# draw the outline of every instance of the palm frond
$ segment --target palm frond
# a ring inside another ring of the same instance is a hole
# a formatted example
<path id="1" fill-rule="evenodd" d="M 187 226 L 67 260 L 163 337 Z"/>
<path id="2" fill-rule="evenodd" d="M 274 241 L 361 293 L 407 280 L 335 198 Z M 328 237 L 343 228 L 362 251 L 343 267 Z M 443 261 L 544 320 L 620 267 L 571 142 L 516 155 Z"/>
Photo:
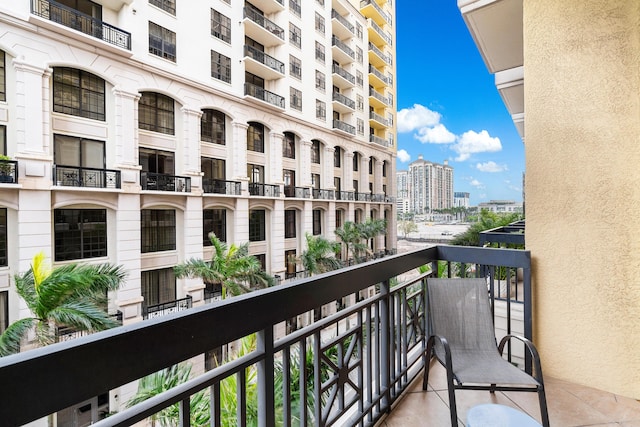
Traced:
<path id="1" fill-rule="evenodd" d="M 103 310 L 91 303 L 82 300 L 76 301 L 69 301 L 53 309 L 49 313 L 49 319 L 59 326 L 68 326 L 78 330 L 95 331 L 103 330 L 118 326 L 120 325 L 115 319 L 111 317 Z"/>
<path id="2" fill-rule="evenodd" d="M 24 318 L 12 323 L 0 336 L 0 357 L 20 352 L 20 345 L 22 340 L 33 326 L 37 323 L 37 319 L 33 318 Z"/>

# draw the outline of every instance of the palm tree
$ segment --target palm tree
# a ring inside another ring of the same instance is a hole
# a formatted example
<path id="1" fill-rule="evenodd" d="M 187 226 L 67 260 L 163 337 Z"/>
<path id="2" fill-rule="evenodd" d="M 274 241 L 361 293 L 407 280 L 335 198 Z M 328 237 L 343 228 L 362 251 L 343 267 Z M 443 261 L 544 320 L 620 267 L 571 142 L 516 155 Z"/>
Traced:
<path id="1" fill-rule="evenodd" d="M 262 266 L 258 259 L 248 253 L 248 242 L 240 245 L 231 244 L 229 247 L 226 242 L 221 241 L 214 233 L 210 233 L 209 237 L 214 250 L 210 261 L 193 258 L 184 263 L 174 267 L 174 271 L 177 277 L 201 278 L 206 285 L 222 287 L 222 297 L 226 298 L 228 292 L 234 296 L 254 290 L 271 286 L 275 283 L 274 278 L 262 270 Z"/>
<path id="2" fill-rule="evenodd" d="M 375 219 L 371 218 L 364 222 L 356 224 L 357 227 L 360 232 L 361 236 L 365 241 L 365 250 L 367 254 L 372 253 L 371 246 L 372 248 L 372 242 L 369 242 L 377 236 L 386 233 L 386 220 L 382 219 Z"/>
<path id="3" fill-rule="evenodd" d="M 340 268 L 343 264 L 334 256 L 340 249 L 340 243 L 330 241 L 322 236 L 313 236 L 306 233 L 307 249 L 301 254 L 300 259 L 304 268 L 310 275 L 315 274 L 322 273 Z"/>
<path id="4" fill-rule="evenodd" d="M 79 331 L 87 331 L 91 332 L 103 330 L 120 325 L 103 308 L 106 302 L 107 292 L 118 289 L 125 277 L 123 267 L 109 264 L 67 264 L 51 270 L 44 260 L 44 253 L 40 252 L 34 256 L 30 269 L 23 274 L 15 276 L 16 291 L 32 312 L 34 317 L 23 318 L 11 324 L 0 337 L 0 357 L 20 352 L 20 343 L 29 331 L 34 328 L 38 345 L 46 345 L 54 342 L 57 327 L 69 327 Z"/>
<path id="5" fill-rule="evenodd" d="M 342 227 L 335 230 L 335 233 L 345 245 L 346 249 L 346 257 L 349 258 L 349 251 L 353 253 L 354 258 L 358 258 L 359 254 L 366 250 L 366 244 L 361 243 L 362 235 L 356 223 L 347 220 Z"/>

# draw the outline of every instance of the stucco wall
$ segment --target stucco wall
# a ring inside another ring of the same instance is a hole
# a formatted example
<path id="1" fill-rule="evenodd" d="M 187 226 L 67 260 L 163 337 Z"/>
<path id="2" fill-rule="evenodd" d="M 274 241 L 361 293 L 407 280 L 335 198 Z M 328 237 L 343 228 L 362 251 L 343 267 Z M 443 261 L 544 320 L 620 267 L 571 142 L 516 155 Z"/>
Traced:
<path id="1" fill-rule="evenodd" d="M 535 339 L 541 350 L 545 374 L 640 399 L 640 38 L 640 3 L 636 0 L 524 0 L 524 26 L 527 246 L 533 253 L 535 292 L 534 299 Z"/>

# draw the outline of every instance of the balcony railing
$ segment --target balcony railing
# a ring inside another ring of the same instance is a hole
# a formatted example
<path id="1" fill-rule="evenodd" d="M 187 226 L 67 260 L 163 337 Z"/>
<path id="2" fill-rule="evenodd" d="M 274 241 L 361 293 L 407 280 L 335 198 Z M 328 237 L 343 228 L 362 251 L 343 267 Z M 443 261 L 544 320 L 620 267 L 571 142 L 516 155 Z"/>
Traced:
<path id="1" fill-rule="evenodd" d="M 388 55 L 384 53 L 376 46 L 373 43 L 369 42 L 368 46 L 370 51 L 372 51 L 384 61 L 387 65 L 391 65 L 391 57 Z"/>
<path id="2" fill-rule="evenodd" d="M 389 83 L 388 77 L 378 70 L 373 66 L 370 63 L 369 68 L 369 73 L 373 74 L 386 84 L 390 84 Z"/>
<path id="3" fill-rule="evenodd" d="M 355 101 L 342 94 L 338 92 L 334 91 L 333 94 L 333 101 L 336 101 L 346 106 L 351 109 L 355 109 Z"/>
<path id="4" fill-rule="evenodd" d="M 309 198 L 310 196 L 310 190 L 309 188 L 290 186 L 284 186 L 284 193 L 285 197 L 292 198 Z"/>
<path id="5" fill-rule="evenodd" d="M 18 162 L 14 160 L 0 160 L 0 184 L 18 183 Z"/>
<path id="6" fill-rule="evenodd" d="M 187 297 L 173 301 L 168 302 L 154 305 L 147 306 L 143 306 L 143 318 L 150 319 L 160 317 L 179 312 L 184 311 L 192 307 L 192 296 L 187 296 Z"/>
<path id="7" fill-rule="evenodd" d="M 53 165 L 53 179 L 55 184 L 59 186 L 83 187 L 94 188 L 121 188 L 121 175 L 120 171 L 103 169 L 69 166 Z"/>
<path id="8" fill-rule="evenodd" d="M 335 191 L 333 190 L 319 189 L 313 189 L 312 192 L 313 198 L 316 199 L 333 200 L 335 197 Z"/>
<path id="9" fill-rule="evenodd" d="M 113 45 L 127 50 L 131 50 L 131 37 L 130 33 L 96 19 L 77 10 L 51 0 L 32 0 L 31 5 L 31 13 L 35 15 L 91 36 Z"/>
<path id="10" fill-rule="evenodd" d="M 81 337 L 89 335 L 90 333 L 84 330 L 79 331 L 73 328 L 69 327 L 56 327 L 55 332 L 55 336 L 56 342 L 63 342 L 72 340 Z M 109 316 L 115 320 L 121 325 L 123 320 L 123 314 L 120 310 L 115 313 L 110 315 Z"/>
<path id="11" fill-rule="evenodd" d="M 11 384 L 11 392 L 3 394 L 0 417 L 5 425 L 21 425 L 115 389 L 184 360 L 203 357 L 204 353 L 255 333 L 258 346 L 243 356 L 197 376 L 132 408 L 126 408 L 124 401 L 103 421 L 93 420 L 96 427 L 133 425 L 174 404 L 179 404 L 183 425 L 190 425 L 190 397 L 202 389 L 210 405 L 211 425 L 221 425 L 221 382 L 228 378 L 236 379 L 238 407 L 230 409 L 240 424 L 250 424 L 247 397 L 248 371 L 257 377 L 251 383 L 257 394 L 254 417 L 266 426 L 289 425 L 297 420 L 303 425 L 373 425 L 388 411 L 417 375 L 424 364 L 425 338 L 428 334 L 425 280 L 431 273 L 417 274 L 418 266 L 431 265 L 432 271 L 454 277 L 486 277 L 492 305 L 502 307 L 494 312 L 507 328 L 497 336 L 513 332 L 515 305 L 523 310 L 523 336 L 532 338 L 531 283 L 531 257 L 528 251 L 469 247 L 435 246 L 411 252 L 386 257 L 238 297 L 167 315 L 152 321 L 144 321 L 10 356 L 0 358 L 0 384 Z M 306 316 L 318 307 L 335 305 L 346 300 L 343 309 L 289 333 L 274 338 L 276 327 L 293 318 Z M 523 303 L 497 299 L 494 294 L 501 282 L 515 279 L 518 269 L 524 286 Z M 302 387 L 295 390 L 289 385 L 299 379 L 295 372 L 304 372 Z M 510 361 L 517 348 L 515 344 L 507 353 Z M 336 361 L 328 362 L 331 353 L 338 355 Z M 400 275 L 412 278 L 397 283 Z M 428 408 L 422 417 L 430 416 Z"/>
<path id="12" fill-rule="evenodd" d="M 388 45 L 392 45 L 392 39 L 390 34 L 389 34 L 380 27 L 378 26 L 374 20 L 370 19 L 367 21 L 369 22 L 371 26 L 376 32 Z"/>
<path id="13" fill-rule="evenodd" d="M 356 192 L 356 193 L 355 197 L 356 201 L 370 201 L 372 200 L 372 196 L 371 193 Z"/>
<path id="14" fill-rule="evenodd" d="M 339 39 L 333 35 L 332 40 L 332 46 L 336 46 L 350 57 L 355 60 L 355 54 L 353 50 L 347 44 L 343 42 Z"/>
<path id="15" fill-rule="evenodd" d="M 231 195 L 241 195 L 241 182 L 213 179 L 203 178 L 203 189 L 204 193 L 222 194 Z"/>
<path id="16" fill-rule="evenodd" d="M 374 143 L 387 147 L 389 146 L 389 144 L 388 140 L 385 139 L 377 136 L 375 135 L 370 135 L 370 142 Z"/>
<path id="17" fill-rule="evenodd" d="M 141 172 L 140 178 L 142 190 L 149 190 L 173 192 L 191 192 L 191 178 L 150 172 Z"/>
<path id="18" fill-rule="evenodd" d="M 250 195 L 258 196 L 271 197 L 280 197 L 280 186 L 260 183 L 249 183 L 248 187 Z"/>
<path id="19" fill-rule="evenodd" d="M 254 46 L 244 45 L 244 54 L 249 57 L 278 72 L 284 74 L 285 72 L 285 64 L 273 57 L 253 47 Z"/>
<path id="20" fill-rule="evenodd" d="M 388 126 L 388 121 L 382 116 L 374 112 L 370 112 L 370 119 L 373 120 L 374 120 L 384 125 L 384 126 Z"/>
<path id="21" fill-rule="evenodd" d="M 280 27 L 269 19 L 258 13 L 253 9 L 245 6 L 244 11 L 244 17 L 249 19 L 265 29 L 279 38 L 283 40 L 285 39 L 285 31 Z"/>
<path id="22" fill-rule="evenodd" d="M 386 105 L 389 105 L 389 99 L 376 91 L 375 89 L 371 88 L 370 87 L 369 94 L 369 95 Z"/>
<path id="23" fill-rule="evenodd" d="M 336 194 L 336 200 L 352 201 L 355 200 L 355 192 L 351 191 L 337 191 Z"/>
<path id="24" fill-rule="evenodd" d="M 347 123 L 337 119 L 333 119 L 333 128 L 336 129 L 355 135 L 355 127 Z"/>
<path id="25" fill-rule="evenodd" d="M 271 92 L 259 86 L 255 85 L 251 83 L 245 82 L 245 95 L 248 95 L 283 109 L 285 108 L 285 99 L 281 96 Z"/>
<path id="26" fill-rule="evenodd" d="M 336 64 L 333 64 L 332 71 L 334 73 L 339 75 L 348 81 L 352 84 L 355 84 L 355 76 L 354 76 L 343 68 Z"/>
<path id="27" fill-rule="evenodd" d="M 384 20 L 390 25 L 392 24 L 392 20 L 390 16 L 382 10 L 382 8 L 377 4 L 377 0 L 361 0 L 360 4 L 360 8 L 364 8 L 368 5 L 372 5 Z"/>
<path id="28" fill-rule="evenodd" d="M 355 29 L 354 25 L 349 22 L 345 17 L 341 15 L 334 9 L 332 9 L 331 17 L 339 22 L 353 34 L 354 32 L 355 34 Z"/>

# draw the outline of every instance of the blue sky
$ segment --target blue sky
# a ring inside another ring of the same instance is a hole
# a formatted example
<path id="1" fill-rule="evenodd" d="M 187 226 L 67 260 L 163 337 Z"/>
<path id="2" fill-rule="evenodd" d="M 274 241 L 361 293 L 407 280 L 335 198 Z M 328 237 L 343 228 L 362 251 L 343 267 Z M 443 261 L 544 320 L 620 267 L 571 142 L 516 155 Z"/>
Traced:
<path id="1" fill-rule="evenodd" d="M 472 206 L 491 200 L 503 199 L 522 201 L 522 174 L 524 170 L 524 145 L 494 84 L 494 77 L 488 71 L 458 10 L 456 0 L 431 0 L 411 2 L 405 0 L 396 2 L 397 24 L 397 63 L 398 153 L 397 170 L 408 169 L 408 164 L 422 155 L 423 159 L 442 164 L 446 159 L 454 169 L 454 191 L 470 192 Z"/>

